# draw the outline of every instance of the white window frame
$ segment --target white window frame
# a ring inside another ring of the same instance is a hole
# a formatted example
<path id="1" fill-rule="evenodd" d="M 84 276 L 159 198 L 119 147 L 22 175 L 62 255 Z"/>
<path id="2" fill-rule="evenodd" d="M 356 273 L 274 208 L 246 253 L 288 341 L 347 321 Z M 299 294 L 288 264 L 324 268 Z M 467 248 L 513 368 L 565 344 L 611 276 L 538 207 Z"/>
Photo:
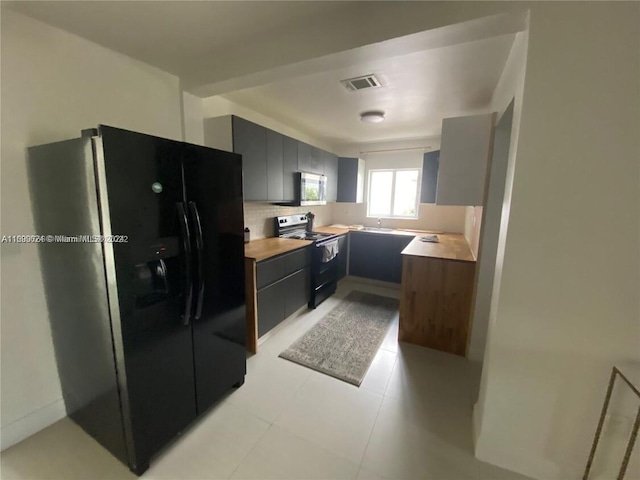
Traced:
<path id="1" fill-rule="evenodd" d="M 367 195 L 367 218 L 381 218 L 418 220 L 421 189 L 422 168 L 416 167 L 412 168 L 382 169 L 372 169 L 368 172 Z M 411 216 L 397 215 L 393 215 L 395 197 L 396 179 L 396 173 L 400 171 L 417 171 L 418 173 L 415 204 L 415 215 Z M 371 186 L 372 176 L 374 172 L 393 172 L 392 180 L 390 214 L 385 216 L 372 214 L 370 211 L 371 199 Z"/>

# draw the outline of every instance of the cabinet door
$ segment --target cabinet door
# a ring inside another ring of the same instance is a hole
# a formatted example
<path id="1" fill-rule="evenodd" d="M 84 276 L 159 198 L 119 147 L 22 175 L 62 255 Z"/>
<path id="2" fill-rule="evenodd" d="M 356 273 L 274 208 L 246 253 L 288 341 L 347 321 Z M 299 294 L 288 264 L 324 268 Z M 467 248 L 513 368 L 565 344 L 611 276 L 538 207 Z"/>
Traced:
<path id="1" fill-rule="evenodd" d="M 291 201 L 295 200 L 296 188 L 296 173 L 298 170 L 298 141 L 285 136 L 283 140 L 283 201 Z"/>
<path id="2" fill-rule="evenodd" d="M 357 186 L 358 164 L 358 158 L 349 158 L 341 157 L 338 160 L 337 189 L 336 202 L 348 202 L 355 203 L 357 199 Z"/>
<path id="3" fill-rule="evenodd" d="M 313 168 L 311 154 L 311 146 L 303 142 L 298 141 L 298 170 L 305 172 L 312 172 Z"/>
<path id="4" fill-rule="evenodd" d="M 263 127 L 234 116 L 233 119 L 233 151 L 242 155 L 243 159 L 243 194 L 245 201 L 254 201 L 267 200 L 267 173 L 266 142 L 266 129 Z"/>
<path id="5" fill-rule="evenodd" d="M 284 199 L 283 188 L 283 135 L 277 132 L 270 130 L 266 130 L 267 173 L 267 199 L 270 201 L 281 201 Z"/>
<path id="6" fill-rule="evenodd" d="M 327 202 L 334 202 L 337 200 L 338 178 L 338 157 L 328 152 L 325 152 L 324 166 L 325 170 L 325 174 L 327 178 L 326 197 Z"/>
<path id="7" fill-rule="evenodd" d="M 258 336 L 260 337 L 272 329 L 282 321 L 285 317 L 285 303 L 284 299 L 286 294 L 284 281 L 279 281 L 262 289 L 257 292 L 258 312 Z"/>
<path id="8" fill-rule="evenodd" d="M 311 146 L 311 153 L 310 168 L 312 173 L 323 174 L 325 173 L 324 162 L 324 153 L 321 149 Z"/>
<path id="9" fill-rule="evenodd" d="M 292 314 L 300 308 L 308 303 L 310 295 L 310 267 L 305 267 L 305 268 L 286 278 L 282 281 L 284 288 L 285 295 L 284 300 L 284 318 L 286 318 Z"/>
<path id="10" fill-rule="evenodd" d="M 440 151 L 426 152 L 423 157 L 423 164 L 421 188 L 421 198 L 420 203 L 435 203 L 436 201 L 437 182 Z"/>
<path id="11" fill-rule="evenodd" d="M 398 236 L 395 238 L 395 242 L 393 254 L 393 267 L 392 282 L 397 283 L 401 283 L 402 275 L 402 257 L 401 253 L 408 244 L 413 240 L 414 236 Z"/>
<path id="12" fill-rule="evenodd" d="M 338 242 L 338 247 L 339 251 L 338 256 L 338 280 L 342 279 L 347 275 L 347 271 L 348 247 L 348 235 L 344 235 L 339 237 Z"/>
<path id="13" fill-rule="evenodd" d="M 492 132 L 493 114 L 483 114 L 471 116 L 444 119 L 442 125 L 441 143 L 438 176 L 438 186 L 436 196 L 436 203 L 442 205 L 479 206 L 484 204 L 485 181 L 488 163 Z"/>
<path id="14" fill-rule="evenodd" d="M 394 277 L 393 272 L 393 260 L 395 248 L 394 242 L 395 238 L 393 235 L 380 234 L 374 233 L 370 234 L 353 232 L 351 233 L 349 255 L 349 271 L 350 275 L 390 282 L 392 282 Z"/>

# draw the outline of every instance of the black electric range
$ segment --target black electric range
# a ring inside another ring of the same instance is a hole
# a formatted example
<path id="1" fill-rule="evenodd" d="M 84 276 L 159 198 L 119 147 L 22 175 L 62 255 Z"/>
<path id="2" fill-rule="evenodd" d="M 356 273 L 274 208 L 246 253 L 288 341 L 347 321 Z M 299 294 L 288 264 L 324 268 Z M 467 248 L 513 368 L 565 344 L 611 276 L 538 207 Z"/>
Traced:
<path id="1" fill-rule="evenodd" d="M 308 231 L 309 221 L 306 215 L 292 215 L 275 217 L 275 233 L 277 237 L 313 241 L 312 251 L 310 283 L 309 289 L 310 293 L 308 307 L 314 309 L 337 290 L 338 264 L 337 260 L 340 253 L 337 245 L 338 235 L 320 232 Z"/>

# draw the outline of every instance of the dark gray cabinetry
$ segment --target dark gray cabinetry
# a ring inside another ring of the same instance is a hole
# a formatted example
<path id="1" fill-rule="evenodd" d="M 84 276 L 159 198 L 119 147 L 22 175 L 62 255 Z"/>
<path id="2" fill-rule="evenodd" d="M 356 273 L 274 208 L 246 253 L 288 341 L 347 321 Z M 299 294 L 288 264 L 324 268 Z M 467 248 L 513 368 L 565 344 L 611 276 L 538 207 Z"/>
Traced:
<path id="1" fill-rule="evenodd" d="M 352 232 L 350 235 L 350 252 L 349 269 L 350 275 L 391 282 L 393 277 L 393 270 L 389 256 L 393 249 L 394 238 L 390 235 L 371 233 L 366 233 Z"/>
<path id="2" fill-rule="evenodd" d="M 337 177 L 338 181 L 337 186 L 337 202 L 345 202 L 354 203 L 363 201 L 361 192 L 358 191 L 358 176 L 360 161 L 358 158 L 340 157 L 338 160 L 338 168 Z M 364 171 L 364 166 L 361 167 Z"/>
<path id="3" fill-rule="evenodd" d="M 327 178 L 326 197 L 327 202 L 334 202 L 337 200 L 338 186 L 338 157 L 328 152 L 324 152 L 324 173 Z"/>
<path id="4" fill-rule="evenodd" d="M 421 196 L 420 203 L 435 203 L 436 201 L 437 184 L 439 164 L 440 151 L 426 152 L 423 157 L 423 165 L 421 189 Z"/>
<path id="5" fill-rule="evenodd" d="M 348 235 L 343 235 L 338 238 L 338 247 L 339 251 L 338 256 L 338 264 L 337 268 L 338 270 L 337 279 L 339 280 L 343 278 L 347 275 L 347 263 L 349 250 L 348 245 Z"/>
<path id="6" fill-rule="evenodd" d="M 310 167 L 309 171 L 312 173 L 323 174 L 325 173 L 324 163 L 325 157 L 325 152 L 319 148 L 311 146 Z"/>
<path id="7" fill-rule="evenodd" d="M 244 200 L 249 201 L 264 200 L 268 198 L 267 189 L 267 146 L 266 130 L 264 127 L 234 116 L 232 121 L 233 131 L 233 151 L 242 155 L 243 159 L 243 178 Z"/>
<path id="8" fill-rule="evenodd" d="M 258 263 L 256 267 L 257 279 L 256 279 L 258 311 L 258 336 L 265 334 L 298 309 L 308 303 L 310 292 L 310 274 L 311 252 L 310 247 L 304 247 L 293 252 L 281 255 Z"/>
<path id="9" fill-rule="evenodd" d="M 288 317 L 309 301 L 310 289 L 310 268 L 307 267 L 287 277 L 281 282 L 284 286 L 284 318 Z"/>
<path id="10" fill-rule="evenodd" d="M 311 151 L 312 147 L 304 142 L 298 142 L 298 170 L 306 172 L 313 172 L 313 162 L 311 157 L 312 155 Z"/>
<path id="11" fill-rule="evenodd" d="M 283 185 L 283 174 L 284 170 L 283 161 L 283 135 L 277 132 L 266 129 L 266 148 L 267 170 L 267 200 L 272 201 L 280 201 L 284 200 Z"/>
<path id="12" fill-rule="evenodd" d="M 398 236 L 395 238 L 395 242 L 394 248 L 392 253 L 392 257 L 391 261 L 393 266 L 392 275 L 392 282 L 397 283 L 401 283 L 402 275 L 402 257 L 401 253 L 408 244 L 413 240 L 414 236 Z"/>
<path id="13" fill-rule="evenodd" d="M 258 303 L 258 335 L 259 337 L 266 333 L 275 327 L 285 318 L 284 313 L 284 303 L 283 299 L 286 292 L 286 286 L 284 282 L 280 281 L 266 287 L 258 291 L 257 295 Z"/>
<path id="14" fill-rule="evenodd" d="M 294 201 L 296 193 L 296 186 L 297 178 L 295 174 L 298 170 L 298 141 L 284 135 L 283 142 L 283 201 Z"/>
<path id="15" fill-rule="evenodd" d="M 401 252 L 414 237 L 401 235 L 373 233 L 352 232 L 350 236 L 349 261 L 349 274 L 356 276 L 389 282 L 400 283 L 402 265 Z"/>

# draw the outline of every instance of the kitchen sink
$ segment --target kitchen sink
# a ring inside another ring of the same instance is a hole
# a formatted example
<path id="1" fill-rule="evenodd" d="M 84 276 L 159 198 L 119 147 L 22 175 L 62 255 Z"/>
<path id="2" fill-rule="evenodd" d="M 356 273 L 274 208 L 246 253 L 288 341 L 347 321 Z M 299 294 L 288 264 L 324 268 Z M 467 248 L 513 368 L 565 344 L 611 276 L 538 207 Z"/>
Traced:
<path id="1" fill-rule="evenodd" d="M 360 230 L 364 231 L 373 232 L 386 233 L 391 232 L 394 230 L 389 228 L 373 227 L 364 227 Z"/>

